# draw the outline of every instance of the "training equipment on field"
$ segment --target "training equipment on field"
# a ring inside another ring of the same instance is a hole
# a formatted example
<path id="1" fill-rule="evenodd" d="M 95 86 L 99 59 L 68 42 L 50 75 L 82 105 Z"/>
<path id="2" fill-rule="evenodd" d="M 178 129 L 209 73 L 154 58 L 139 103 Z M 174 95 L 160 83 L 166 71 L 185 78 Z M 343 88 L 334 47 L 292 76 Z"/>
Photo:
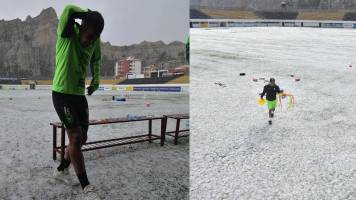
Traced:
<path id="1" fill-rule="evenodd" d="M 259 105 L 261 106 L 265 105 L 266 101 L 265 99 L 259 99 L 258 102 Z"/>
<path id="2" fill-rule="evenodd" d="M 112 99 L 114 101 L 126 101 L 126 98 L 122 97 L 113 96 Z"/>
<path id="3" fill-rule="evenodd" d="M 292 103 L 292 99 L 290 96 L 287 104 L 288 105 L 288 109 L 292 109 L 294 106 L 293 101 Z"/>

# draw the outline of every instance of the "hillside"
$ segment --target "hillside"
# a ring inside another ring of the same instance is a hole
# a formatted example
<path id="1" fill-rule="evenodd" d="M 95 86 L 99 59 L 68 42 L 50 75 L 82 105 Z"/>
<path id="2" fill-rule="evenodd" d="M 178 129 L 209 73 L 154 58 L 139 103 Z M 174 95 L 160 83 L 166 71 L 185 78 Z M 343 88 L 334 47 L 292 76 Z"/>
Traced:
<path id="1" fill-rule="evenodd" d="M 47 79 L 52 78 L 55 65 L 55 52 L 56 30 L 58 22 L 58 18 L 54 9 L 50 7 L 44 10 L 37 16 L 33 18 L 29 16 L 23 21 L 17 19 L 8 21 L 0 20 L 0 77 L 11 77 L 26 78 Z M 129 56 L 134 56 L 143 60 L 143 66 L 151 64 L 159 64 L 174 60 L 176 66 L 184 64 L 185 46 L 183 42 L 173 42 L 167 45 L 161 41 L 153 42 L 144 41 L 138 44 L 127 46 L 118 46 L 112 45 L 108 42 L 102 43 L 102 64 L 101 74 L 104 76 L 113 76 L 115 62 L 119 59 Z"/>

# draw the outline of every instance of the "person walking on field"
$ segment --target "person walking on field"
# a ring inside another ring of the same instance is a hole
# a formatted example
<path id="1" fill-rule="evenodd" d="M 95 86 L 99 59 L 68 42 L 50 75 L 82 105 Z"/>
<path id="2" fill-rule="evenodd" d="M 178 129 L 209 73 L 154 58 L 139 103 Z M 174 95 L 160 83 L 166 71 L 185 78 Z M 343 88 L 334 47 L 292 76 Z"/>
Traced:
<path id="1" fill-rule="evenodd" d="M 272 118 L 274 117 L 274 113 L 277 103 L 277 94 L 281 93 L 280 89 L 278 85 L 276 85 L 275 80 L 274 78 L 270 78 L 270 80 L 269 84 L 265 85 L 263 89 L 263 91 L 260 95 L 260 98 L 263 99 L 264 95 L 266 95 L 267 105 L 269 112 L 269 120 L 268 122 L 271 126 L 272 122 Z"/>
<path id="2" fill-rule="evenodd" d="M 56 180 L 60 180 L 71 185 L 81 185 L 86 200 L 101 200 L 96 190 L 89 182 L 86 171 L 83 154 L 80 147 L 86 143 L 87 137 L 89 118 L 88 104 L 85 95 L 85 83 L 87 68 L 89 65 L 93 77 L 90 85 L 87 89 L 87 94 L 90 95 L 99 88 L 99 76 L 101 59 L 100 36 L 104 27 L 104 20 L 102 16 L 99 12 L 81 8 L 73 5 L 67 5 L 64 9 L 60 17 L 57 29 L 56 52 L 56 67 L 53 81 L 52 92 L 52 98 L 54 107 L 61 121 L 64 125 L 69 139 L 69 144 L 66 149 L 64 158 L 55 170 L 53 175 Z M 68 169 L 72 163 L 79 182 L 75 182 L 70 175 Z M 81 19 L 81 24 L 77 23 L 75 19 Z"/>

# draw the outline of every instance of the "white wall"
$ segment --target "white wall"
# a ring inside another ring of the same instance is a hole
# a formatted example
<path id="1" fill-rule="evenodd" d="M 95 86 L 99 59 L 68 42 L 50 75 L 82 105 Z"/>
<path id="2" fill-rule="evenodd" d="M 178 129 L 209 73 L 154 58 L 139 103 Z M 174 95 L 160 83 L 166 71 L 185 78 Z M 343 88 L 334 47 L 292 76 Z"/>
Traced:
<path id="1" fill-rule="evenodd" d="M 134 73 L 137 74 L 141 74 L 142 64 L 141 60 L 134 60 L 133 63 L 134 69 Z"/>

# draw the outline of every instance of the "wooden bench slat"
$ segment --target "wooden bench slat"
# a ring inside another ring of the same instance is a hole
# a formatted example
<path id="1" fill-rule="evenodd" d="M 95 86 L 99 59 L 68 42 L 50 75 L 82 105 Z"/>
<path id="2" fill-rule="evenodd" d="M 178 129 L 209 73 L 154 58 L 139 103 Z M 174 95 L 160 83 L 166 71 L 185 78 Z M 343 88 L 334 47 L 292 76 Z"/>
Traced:
<path id="1" fill-rule="evenodd" d="M 177 114 L 163 115 L 166 117 L 176 119 L 189 119 L 189 114 L 187 113 L 185 114 Z"/>
<path id="2" fill-rule="evenodd" d="M 139 121 L 156 120 L 162 119 L 164 117 L 155 117 L 139 116 L 135 116 L 136 119 L 128 119 L 127 117 L 117 118 L 110 118 L 98 120 L 89 120 L 89 124 L 87 125 L 97 125 L 104 124 L 119 123 L 132 122 Z M 60 128 L 64 127 L 62 126 L 64 125 L 60 122 L 53 122 L 49 124 L 51 125 Z"/>

